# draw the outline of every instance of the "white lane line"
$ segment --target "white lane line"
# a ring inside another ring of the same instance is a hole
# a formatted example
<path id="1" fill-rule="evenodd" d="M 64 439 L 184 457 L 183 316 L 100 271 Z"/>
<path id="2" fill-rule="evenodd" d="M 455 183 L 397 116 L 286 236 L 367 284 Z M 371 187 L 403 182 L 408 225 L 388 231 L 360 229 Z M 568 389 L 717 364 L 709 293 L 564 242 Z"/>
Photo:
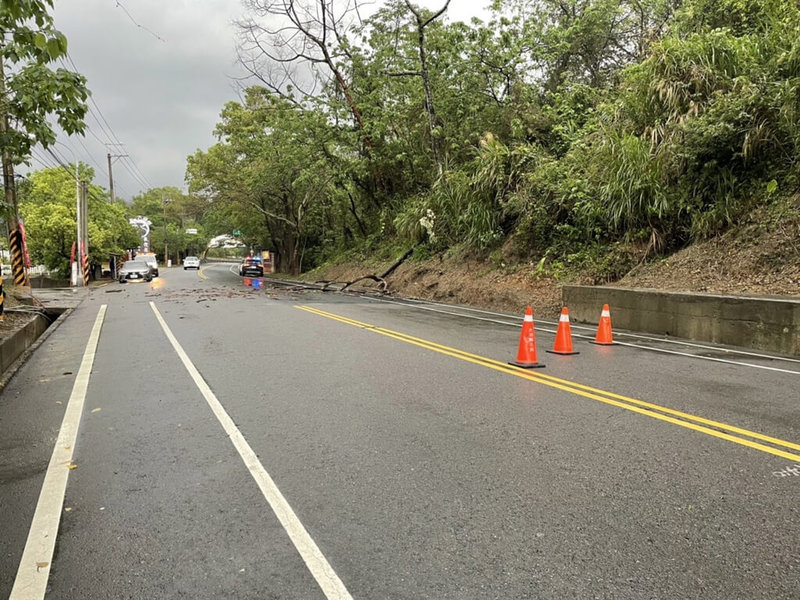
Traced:
<path id="1" fill-rule="evenodd" d="M 672 339 L 651 335 L 645 335 L 628 332 L 616 332 L 614 337 L 623 336 L 669 344 L 679 345 L 694 348 L 725 352 L 734 355 L 740 355 L 792 363 L 800 363 L 800 359 L 777 355 L 761 353 L 717 346 L 712 346 L 679 339 Z M 457 306 L 459 310 L 504 317 L 513 318 L 507 314 L 469 307 Z M 409 299 L 407 303 L 415 307 L 422 308 L 417 304 L 423 304 L 453 308 L 453 306 L 437 302 Z M 596 331 L 596 325 L 585 325 L 573 322 L 570 327 L 574 330 L 579 329 L 589 331 Z M 484 319 L 490 322 L 494 322 L 519 326 L 519 320 L 513 323 Z M 552 321 L 534 319 L 534 323 L 542 323 L 546 325 L 552 325 Z M 382 298 L 370 298 L 374 300 L 398 304 L 404 303 L 386 300 Z M 584 338 L 593 340 L 595 336 L 583 336 Z M 644 346 L 634 346 L 638 348 L 644 348 Z M 467 315 L 460 315 L 468 318 Z M 451 313 L 458 315 L 460 313 Z"/>
<path id="2" fill-rule="evenodd" d="M 685 352 L 681 352 L 615 340 L 615 345 L 625 346 L 649 351 L 682 356 L 694 359 L 721 363 L 735 366 L 752 368 L 795 375 L 800 375 L 800 371 L 780 368 L 714 357 L 709 357 Z M 418 304 L 412 304 L 377 298 L 367 298 L 379 302 L 407 306 L 421 310 L 479 321 L 515 327 L 519 327 L 521 321 L 513 322 L 495 319 L 473 316 L 453 311 L 441 310 Z M 798 362 L 797 360 L 778 356 L 762 355 L 754 353 L 700 345 L 680 341 L 646 337 L 623 333 L 618 335 L 638 337 L 659 342 L 671 343 L 700 348 L 708 348 L 719 351 L 726 351 L 732 354 L 767 358 L 773 360 L 787 362 Z M 571 337 L 592 341 L 594 336 L 573 333 Z M 537 331 L 556 334 L 556 330 L 538 326 Z M 486 314 L 500 314 L 476 309 L 469 309 L 474 312 L 482 312 Z M 534 323 L 544 323 L 548 325 L 554 325 L 550 322 L 534 319 Z M 447 306 L 436 303 L 432 303 L 437 306 Z M 586 327 L 575 326 L 576 328 L 587 329 Z"/>
<path id="3" fill-rule="evenodd" d="M 61 428 L 49 463 L 28 536 L 9 600 L 40 600 L 45 596 L 60 520 L 69 472 L 92 367 L 107 306 L 102 304 L 92 329 L 62 422 Z"/>
<path id="4" fill-rule="evenodd" d="M 351 595 L 326 559 L 272 479 L 259 460 L 257 456 L 216 397 L 173 334 L 153 302 L 149 303 L 171 344 L 227 434 L 274 512 L 325 595 L 330 600 L 353 600 Z"/>
<path id="5" fill-rule="evenodd" d="M 659 349 L 631 343 L 615 341 L 613 344 L 622 346 L 663 353 L 692 358 L 697 359 L 699 358 L 704 360 L 736 366 L 748 367 L 794 375 L 800 375 L 799 371 L 784 369 L 762 365 L 713 357 L 698 356 L 690 353 L 681 352 L 664 349 Z"/>
<path id="6" fill-rule="evenodd" d="M 483 309 L 457 305 L 451 305 L 432 301 L 409 298 L 405 298 L 400 301 L 387 299 L 382 297 L 364 296 L 365 299 L 376 302 L 407 306 L 423 310 L 496 324 L 519 327 L 521 322 L 518 317 Z M 762 358 L 774 361 L 793 363 L 800 363 L 800 359 L 772 354 L 767 354 L 730 348 L 702 344 L 685 340 L 638 334 L 627 332 L 615 332 L 616 344 L 671 354 L 681 354 L 677 352 L 653 347 L 621 342 L 618 338 L 622 336 L 660 343 L 677 345 L 692 348 L 704 349 L 726 353 L 732 355 Z M 681 355 L 693 358 L 709 360 L 743 366 L 793 374 L 800 374 L 796 371 L 726 360 L 717 358 L 700 356 L 695 354 L 686 353 Z M 572 322 L 573 337 L 594 341 L 594 335 L 585 335 L 574 333 L 575 330 L 596 331 L 596 326 Z M 507 318 L 513 321 L 475 317 L 465 313 L 471 312 Z M 536 324 L 553 325 L 552 321 L 539 319 L 533 319 Z M 556 331 L 540 327 L 538 330 L 549 333 L 556 333 Z M 446 311 L 430 308 L 432 305 L 451 309 Z M 312 286 L 302 286 L 311 289 L 319 289 Z M 464 312 L 454 312 L 456 310 Z"/>

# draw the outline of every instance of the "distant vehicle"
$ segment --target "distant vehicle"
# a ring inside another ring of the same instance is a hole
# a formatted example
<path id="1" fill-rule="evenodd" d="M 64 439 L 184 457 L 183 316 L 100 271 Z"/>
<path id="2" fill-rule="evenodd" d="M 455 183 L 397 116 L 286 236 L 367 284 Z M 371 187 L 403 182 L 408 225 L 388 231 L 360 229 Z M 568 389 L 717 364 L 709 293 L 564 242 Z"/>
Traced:
<path id="1" fill-rule="evenodd" d="M 186 256 L 183 262 L 183 266 L 184 270 L 191 268 L 200 269 L 200 261 L 198 257 L 194 256 Z"/>
<path id="2" fill-rule="evenodd" d="M 159 271 L 158 264 L 155 253 L 138 253 L 135 258 L 138 260 L 142 260 L 152 267 L 154 277 L 159 277 Z"/>
<path id="3" fill-rule="evenodd" d="M 137 259 L 126 262 L 119 271 L 117 280 L 121 283 L 136 281 L 151 281 L 154 277 L 153 269 L 146 261 Z"/>
<path id="4" fill-rule="evenodd" d="M 242 261 L 239 267 L 238 272 L 240 276 L 248 276 L 263 277 L 263 267 L 261 259 L 257 257 L 245 257 Z"/>

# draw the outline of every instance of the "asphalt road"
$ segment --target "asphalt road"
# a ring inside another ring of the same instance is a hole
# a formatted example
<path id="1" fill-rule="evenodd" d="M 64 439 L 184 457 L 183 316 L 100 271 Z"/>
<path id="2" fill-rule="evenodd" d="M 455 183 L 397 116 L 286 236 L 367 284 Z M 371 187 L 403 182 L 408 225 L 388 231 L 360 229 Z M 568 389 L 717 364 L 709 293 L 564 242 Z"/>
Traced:
<path id="1" fill-rule="evenodd" d="M 47 598 L 546 599 L 800 598 L 800 362 L 652 339 L 617 336 L 631 345 L 596 347 L 577 337 L 588 332 L 574 325 L 576 357 L 547 354 L 556 324 L 536 322 L 541 371 L 523 372 L 505 365 L 516 356 L 522 316 L 272 286 L 246 287 L 229 265 L 215 264 L 199 272 L 165 268 L 153 284 L 115 284 L 96 289 L 46 341 L 0 395 L 0 598 L 11 595 L 15 580 L 46 580 Z M 22 559 L 41 489 L 49 474 L 68 474 L 52 560 Z M 79 387 L 82 361 L 94 326 L 99 331 L 74 445 L 61 443 L 69 458 L 49 464 L 67 408 Z M 17 587 L 12 598 L 43 597 Z"/>

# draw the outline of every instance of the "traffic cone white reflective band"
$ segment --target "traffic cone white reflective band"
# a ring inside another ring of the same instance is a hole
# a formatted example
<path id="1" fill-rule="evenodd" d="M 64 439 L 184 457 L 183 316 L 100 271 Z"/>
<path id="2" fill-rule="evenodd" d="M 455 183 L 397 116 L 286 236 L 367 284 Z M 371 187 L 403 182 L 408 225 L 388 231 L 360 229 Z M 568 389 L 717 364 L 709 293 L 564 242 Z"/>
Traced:
<path id="1" fill-rule="evenodd" d="M 601 318 L 599 323 L 596 337 L 594 343 L 602 345 L 609 345 L 613 344 L 613 338 L 610 314 L 610 309 L 608 304 L 604 304 L 601 314 Z"/>
<path id="2" fill-rule="evenodd" d="M 579 354 L 573 351 L 569 318 L 568 310 L 566 306 L 562 308 L 553 349 L 547 352 L 564 355 Z"/>
<path id="3" fill-rule="evenodd" d="M 523 323 L 518 349 L 517 360 L 508 364 L 523 368 L 541 368 L 545 366 L 537 362 L 536 342 L 535 337 L 532 307 L 528 306 L 525 313 Z"/>

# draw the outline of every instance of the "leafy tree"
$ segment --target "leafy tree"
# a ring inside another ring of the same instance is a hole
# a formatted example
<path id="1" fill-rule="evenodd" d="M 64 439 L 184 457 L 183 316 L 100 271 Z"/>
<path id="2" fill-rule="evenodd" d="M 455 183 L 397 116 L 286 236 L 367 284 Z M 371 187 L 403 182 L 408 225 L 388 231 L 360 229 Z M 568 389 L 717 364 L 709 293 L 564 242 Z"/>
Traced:
<path id="1" fill-rule="evenodd" d="M 52 168 L 34 172 L 30 177 L 28 185 L 21 188 L 20 209 L 26 228 L 29 252 L 33 261 L 65 276 L 69 274 L 69 262 L 76 237 L 77 210 L 75 194 L 75 182 L 72 174 L 61 168 Z M 128 222 L 122 205 L 108 203 L 104 189 L 93 185 L 89 187 L 88 203 L 88 232 L 90 260 L 97 265 L 112 253 L 122 253 L 126 248 L 138 246 L 138 232 Z M 84 180 L 92 180 L 93 170 L 82 163 L 78 167 L 79 177 Z"/>
<path id="2" fill-rule="evenodd" d="M 29 160 L 31 148 L 38 143 L 46 147 L 53 143 L 56 137 L 49 119 L 52 115 L 62 130 L 69 134 L 83 132 L 88 93 L 83 76 L 61 68 L 53 69 L 49 66 L 67 53 L 67 39 L 53 27 L 53 21 L 48 11 L 53 5 L 51 0 L 3 0 L 0 4 L 0 31 L 3 37 L 0 43 L 0 132 L 6 208 L 11 210 L 12 217 L 16 218 L 18 211 L 12 168 Z"/>
<path id="3" fill-rule="evenodd" d="M 168 186 L 161 188 L 154 188 L 134 197 L 126 212 L 130 217 L 145 216 L 152 222 L 150 238 L 151 250 L 157 253 L 165 246 L 165 230 L 166 232 L 166 248 L 171 256 L 199 255 L 206 246 L 210 237 L 204 233 L 204 229 L 200 222 L 207 207 L 207 201 L 197 196 L 184 194 L 181 190 L 175 187 Z M 197 234 L 185 234 L 187 228 L 199 229 Z M 165 263 L 169 257 L 161 256 Z"/>
<path id="4" fill-rule="evenodd" d="M 189 160 L 190 187 L 192 191 L 211 195 L 218 202 L 237 203 L 246 219 L 238 222 L 251 245 L 274 249 L 278 257 L 278 268 L 295 274 L 300 270 L 310 225 L 322 210 L 323 202 L 334 185 L 336 175 L 331 171 L 329 160 L 337 149 L 328 146 L 324 136 L 328 128 L 324 115 L 300 109 L 291 103 L 267 94 L 263 88 L 252 88 L 247 91 L 245 106 L 230 102 L 225 109 L 216 133 L 224 140 L 207 153 L 198 153 Z"/>
<path id="5" fill-rule="evenodd" d="M 205 222 L 226 230 L 241 229 L 249 245 L 277 249 L 280 268 L 289 272 L 353 247 L 370 252 L 392 245 L 393 236 L 438 251 L 460 246 L 486 251 L 501 247 L 528 259 L 597 264 L 607 278 L 619 275 L 630 258 L 614 266 L 620 243 L 645 257 L 724 230 L 755 204 L 795 191 L 800 181 L 800 9 L 797 4 L 773 0 L 494 0 L 489 22 L 448 23 L 446 11 L 426 12 L 406 0 L 390 0 L 362 22 L 352 3 L 247 0 L 253 17 L 245 26 L 253 59 L 274 58 L 272 71 L 261 61 L 248 63 L 265 87 L 247 89 L 244 102 L 226 105 L 216 132 L 220 143 L 189 158 L 187 177 Z"/>

